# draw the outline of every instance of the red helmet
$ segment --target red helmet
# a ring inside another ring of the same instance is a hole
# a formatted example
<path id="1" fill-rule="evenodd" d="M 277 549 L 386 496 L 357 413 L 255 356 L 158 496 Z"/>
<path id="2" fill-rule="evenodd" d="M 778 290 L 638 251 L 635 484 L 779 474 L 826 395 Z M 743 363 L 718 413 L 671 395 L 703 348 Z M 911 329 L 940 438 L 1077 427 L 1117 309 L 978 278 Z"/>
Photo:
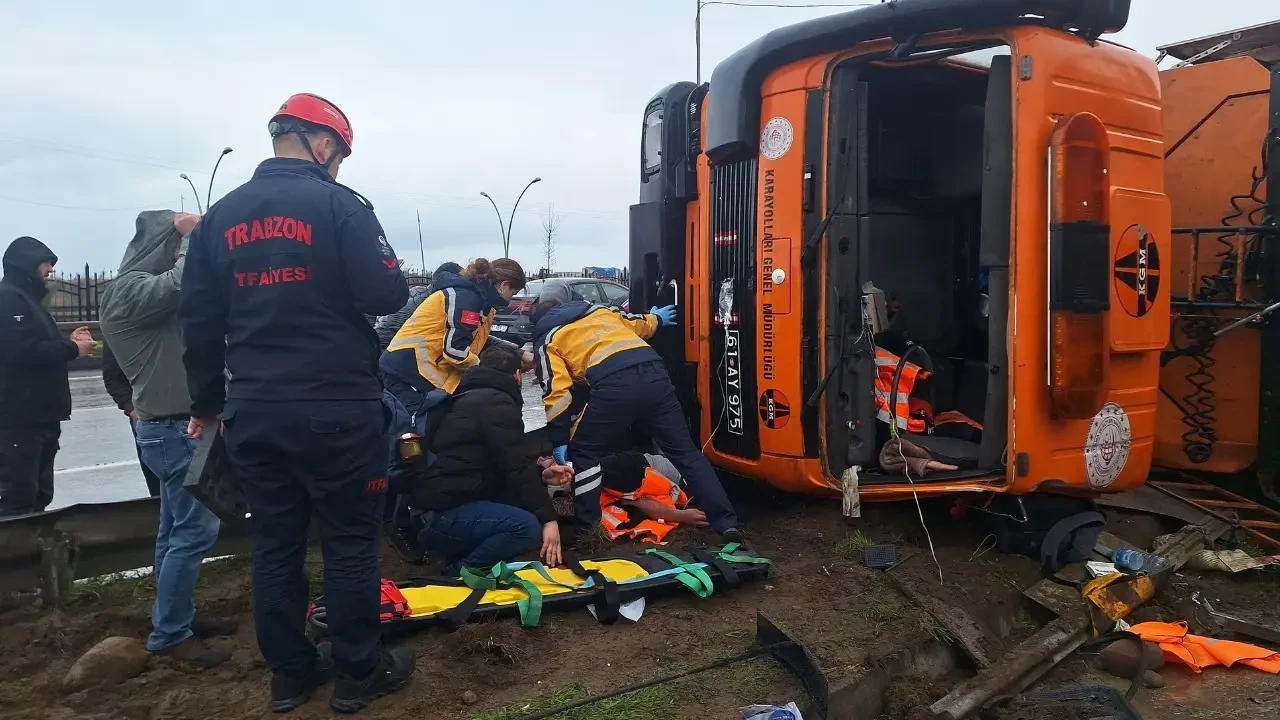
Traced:
<path id="1" fill-rule="evenodd" d="M 299 93 L 288 98 L 280 107 L 269 123 L 269 130 L 273 137 L 284 133 L 305 131 L 306 125 L 322 127 L 333 132 L 344 144 L 344 156 L 349 156 L 352 150 L 353 134 L 349 121 L 345 115 L 336 105 L 317 95 L 306 93 Z M 289 120 L 300 121 L 305 125 L 300 126 Z"/>

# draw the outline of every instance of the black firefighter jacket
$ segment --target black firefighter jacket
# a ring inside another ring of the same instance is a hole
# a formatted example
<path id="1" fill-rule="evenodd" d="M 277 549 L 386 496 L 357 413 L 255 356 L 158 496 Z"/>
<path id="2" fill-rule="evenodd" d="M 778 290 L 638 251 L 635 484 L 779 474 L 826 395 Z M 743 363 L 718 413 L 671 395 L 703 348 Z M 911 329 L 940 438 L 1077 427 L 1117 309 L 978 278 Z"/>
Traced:
<path id="1" fill-rule="evenodd" d="M 424 478 L 411 494 L 415 506 L 426 510 L 443 511 L 474 501 L 491 501 L 519 507 L 529 511 L 543 524 L 556 520 L 557 516 L 541 478 L 536 455 L 525 437 L 520 386 L 514 377 L 482 366 L 464 372 L 451 406 L 430 443 L 430 449 L 438 456 Z"/>
<path id="2" fill-rule="evenodd" d="M 22 237 L 15 240 L 3 254 L 3 279 L 0 283 L 0 428 L 10 428 L 55 425 L 71 416 L 71 401 L 67 363 L 79 355 L 77 345 L 62 337 L 52 316 L 41 304 L 48 289 L 36 276 L 37 267 L 44 262 L 56 262 L 56 256 L 48 247 L 34 238 Z"/>
<path id="3" fill-rule="evenodd" d="M 302 160 L 275 158 L 261 162 L 251 179 L 210 207 L 190 238 L 179 313 L 185 347 L 184 360 L 194 416 L 211 416 L 222 411 L 226 398 L 279 402 L 380 399 L 381 383 L 377 374 L 378 340 L 365 315 L 389 314 L 402 307 L 410 295 L 398 261 L 371 207 L 352 191 L 334 182 L 319 164 Z M 224 388 L 224 364 L 232 379 Z"/>

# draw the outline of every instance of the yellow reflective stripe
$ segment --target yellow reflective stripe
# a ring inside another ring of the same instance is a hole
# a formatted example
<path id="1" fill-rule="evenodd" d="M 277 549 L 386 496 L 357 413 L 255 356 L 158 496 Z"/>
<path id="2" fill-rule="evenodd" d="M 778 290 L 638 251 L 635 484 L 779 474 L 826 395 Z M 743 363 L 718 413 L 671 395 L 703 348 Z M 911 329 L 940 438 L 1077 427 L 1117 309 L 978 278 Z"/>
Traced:
<path id="1" fill-rule="evenodd" d="M 588 362 L 588 367 L 593 367 L 612 355 L 623 350 L 634 349 L 646 346 L 646 343 L 638 337 L 617 341 L 596 350 L 591 356 Z"/>
<path id="2" fill-rule="evenodd" d="M 420 336 L 395 339 L 388 347 L 388 351 L 395 351 L 403 349 L 410 349 L 414 351 L 419 373 L 433 385 L 438 388 L 443 388 L 445 384 L 445 377 L 431 365 L 429 358 L 429 349 L 425 338 Z"/>

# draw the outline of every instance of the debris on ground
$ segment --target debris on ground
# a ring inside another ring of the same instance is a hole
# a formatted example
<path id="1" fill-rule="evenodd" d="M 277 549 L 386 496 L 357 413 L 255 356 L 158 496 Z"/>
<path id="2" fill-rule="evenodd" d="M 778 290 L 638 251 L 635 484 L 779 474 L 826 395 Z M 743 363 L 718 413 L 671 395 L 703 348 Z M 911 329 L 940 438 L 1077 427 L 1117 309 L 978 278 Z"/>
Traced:
<path id="1" fill-rule="evenodd" d="M 754 705 L 742 708 L 742 720 L 804 720 L 801 711 L 793 701 L 784 706 L 768 705 Z"/>

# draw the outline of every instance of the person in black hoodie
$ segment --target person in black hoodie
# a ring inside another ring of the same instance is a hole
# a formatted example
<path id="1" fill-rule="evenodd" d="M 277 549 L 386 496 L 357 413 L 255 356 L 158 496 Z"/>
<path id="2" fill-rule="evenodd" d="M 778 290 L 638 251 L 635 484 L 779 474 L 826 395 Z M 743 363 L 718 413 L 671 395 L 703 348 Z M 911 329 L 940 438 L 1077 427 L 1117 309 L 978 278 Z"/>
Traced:
<path id="1" fill-rule="evenodd" d="M 557 465 L 541 471 L 537 457 L 524 435 L 521 388 L 515 376 L 522 363 L 517 351 L 499 344 L 483 348 L 477 366 L 464 372 L 451 405 L 428 447 L 437 457 L 411 495 L 414 507 L 421 510 L 419 541 L 426 549 L 444 554 L 448 563 L 446 572 L 455 573 L 462 567 L 486 569 L 540 547 L 540 555 L 548 565 L 557 565 L 562 558 L 557 516 L 544 483 L 555 484 L 554 477 L 571 471 Z"/>
<path id="2" fill-rule="evenodd" d="M 52 316 L 41 304 L 48 291 L 45 284 L 58 258 L 45 244 L 31 237 L 19 237 L 10 244 L 3 256 L 3 278 L 0 282 L 0 517 L 43 511 L 53 499 L 53 462 L 59 447 L 60 423 L 70 418 L 71 402 L 67 363 L 72 360 L 89 355 L 95 343 L 86 327 L 76 328 L 69 340 L 63 338 Z"/>

